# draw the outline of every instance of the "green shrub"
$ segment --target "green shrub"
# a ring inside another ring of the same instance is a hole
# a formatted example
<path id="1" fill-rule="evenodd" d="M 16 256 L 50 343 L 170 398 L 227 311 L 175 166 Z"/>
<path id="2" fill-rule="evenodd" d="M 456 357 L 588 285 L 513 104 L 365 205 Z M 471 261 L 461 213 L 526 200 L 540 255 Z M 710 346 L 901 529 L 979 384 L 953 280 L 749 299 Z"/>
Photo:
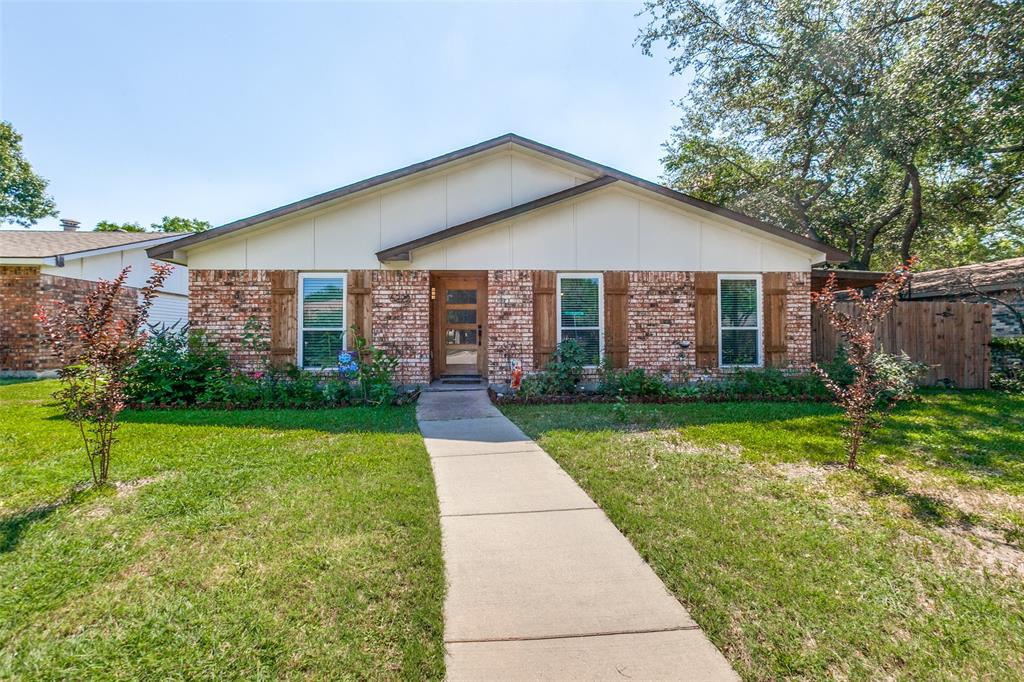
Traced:
<path id="1" fill-rule="evenodd" d="M 608 368 L 606 363 L 601 369 L 599 376 L 598 392 L 605 395 L 629 397 L 661 397 L 669 394 L 669 386 L 663 378 L 654 374 L 648 374 L 643 368 L 623 369 Z"/>
<path id="2" fill-rule="evenodd" d="M 317 374 L 291 365 L 283 368 L 270 367 L 265 362 L 261 371 L 246 373 L 231 369 L 226 354 L 199 331 L 164 331 L 155 332 L 145 343 L 130 374 L 129 398 L 140 405 L 229 407 L 302 408 L 328 407 L 356 404 L 383 405 L 408 401 L 416 393 L 399 395 L 394 383 L 398 360 L 380 349 L 374 348 L 362 337 L 355 335 L 354 349 L 343 373 Z M 246 335 L 254 339 L 261 339 L 261 332 L 247 323 Z"/>
<path id="3" fill-rule="evenodd" d="M 586 357 L 584 350 L 575 340 L 567 340 L 558 344 L 550 360 L 540 372 L 524 377 L 518 393 L 523 399 L 544 395 L 569 395 L 578 393 L 583 376 Z"/>
<path id="4" fill-rule="evenodd" d="M 151 405 L 191 405 L 206 391 L 208 382 L 224 380 L 229 371 L 228 356 L 201 330 L 186 330 L 165 329 L 157 331 L 150 335 L 138 353 L 136 362 L 128 372 L 127 395 L 134 402 Z"/>

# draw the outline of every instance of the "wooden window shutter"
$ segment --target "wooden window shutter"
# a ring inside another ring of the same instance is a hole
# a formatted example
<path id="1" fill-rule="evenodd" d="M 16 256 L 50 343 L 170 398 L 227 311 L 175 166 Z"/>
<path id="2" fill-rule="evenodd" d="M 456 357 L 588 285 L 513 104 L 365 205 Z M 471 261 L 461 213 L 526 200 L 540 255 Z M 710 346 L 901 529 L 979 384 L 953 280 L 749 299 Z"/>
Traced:
<path id="1" fill-rule="evenodd" d="M 701 368 L 713 368 L 718 366 L 718 331 L 719 327 L 717 273 L 713 272 L 696 272 L 695 277 L 695 302 L 696 336 L 695 345 L 696 367 Z"/>
<path id="2" fill-rule="evenodd" d="M 627 368 L 628 361 L 628 272 L 604 272 L 605 354 L 611 367 L 616 368 Z"/>
<path id="3" fill-rule="evenodd" d="M 295 363 L 297 358 L 297 290 L 298 272 L 289 270 L 276 270 L 270 272 L 271 290 L 270 360 L 272 365 L 279 366 Z"/>
<path id="4" fill-rule="evenodd" d="M 532 275 L 533 283 L 533 336 L 534 368 L 541 369 L 547 364 L 556 347 L 557 339 L 556 273 L 552 271 L 533 271 Z"/>
<path id="5" fill-rule="evenodd" d="M 358 335 L 370 340 L 372 332 L 372 270 L 354 270 L 348 272 L 347 290 L 348 326 L 345 337 L 345 347 L 352 350 L 354 344 L 354 337 Z"/>
<path id="6" fill-rule="evenodd" d="M 787 349 L 787 282 L 786 273 L 782 272 L 763 273 L 763 298 L 765 365 L 769 367 L 784 367 L 788 364 Z"/>

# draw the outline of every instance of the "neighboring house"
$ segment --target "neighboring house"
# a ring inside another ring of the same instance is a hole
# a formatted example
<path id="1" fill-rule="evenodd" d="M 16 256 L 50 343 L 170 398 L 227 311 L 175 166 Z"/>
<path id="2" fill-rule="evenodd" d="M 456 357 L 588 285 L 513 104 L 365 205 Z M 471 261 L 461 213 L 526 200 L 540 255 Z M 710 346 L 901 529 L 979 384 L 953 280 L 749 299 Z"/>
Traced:
<path id="1" fill-rule="evenodd" d="M 640 367 L 677 377 L 719 375 L 726 368 L 771 365 L 806 370 L 810 363 L 810 277 L 812 264 L 849 257 L 821 243 L 516 135 L 507 135 L 147 250 L 150 256 L 189 266 L 191 323 L 220 339 L 240 367 L 254 369 L 265 359 L 317 369 L 334 367 L 340 344 L 351 345 L 350 326 L 400 359 L 399 380 L 414 384 L 454 375 L 479 375 L 495 383 L 508 380 L 511 360 L 520 361 L 526 372 L 543 366 L 560 340 L 573 339 L 581 344 L 595 367 L 605 355 L 615 367 Z"/>
<path id="2" fill-rule="evenodd" d="M 0 230 L 0 373 L 29 375 L 51 371 L 59 366 L 57 359 L 50 351 L 35 315 L 39 306 L 52 311 L 56 301 L 79 302 L 92 290 L 99 279 L 114 279 L 126 265 L 131 267 L 127 282 L 126 301 L 136 300 L 138 290 L 152 272 L 145 248 L 170 242 L 181 235 L 115 232 L 78 232 L 76 221 L 62 220 L 64 231 L 48 231 L 17 229 Z M 180 325 L 188 321 L 188 277 L 186 268 L 176 267 L 151 308 L 150 322 L 154 324 Z"/>
<path id="3" fill-rule="evenodd" d="M 992 337 L 1015 336 L 1024 333 L 1018 321 L 1019 316 L 1024 314 L 1024 258 L 1014 258 L 994 262 L 916 273 L 912 276 L 906 297 L 912 300 L 934 300 L 988 303 L 992 305 Z M 1017 313 L 1012 312 L 1007 307 L 1012 307 Z"/>

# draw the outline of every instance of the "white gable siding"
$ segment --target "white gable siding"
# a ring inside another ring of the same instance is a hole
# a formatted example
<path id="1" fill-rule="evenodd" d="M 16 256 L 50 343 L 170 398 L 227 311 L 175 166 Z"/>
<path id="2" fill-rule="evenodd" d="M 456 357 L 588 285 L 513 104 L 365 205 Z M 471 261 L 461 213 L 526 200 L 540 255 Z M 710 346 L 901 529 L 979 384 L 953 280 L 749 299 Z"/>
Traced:
<path id="1" fill-rule="evenodd" d="M 502 223 L 413 252 L 412 262 L 401 266 L 419 269 L 535 269 L 597 271 L 604 270 L 653 270 L 743 272 L 782 271 L 808 271 L 816 259 L 804 250 L 768 236 L 762 237 L 751 229 L 728 225 L 722 221 L 703 219 L 687 210 L 678 209 L 637 190 L 613 186 L 581 196 L 569 204 L 557 205 L 508 222 Z"/>
<path id="2" fill-rule="evenodd" d="M 622 183 L 581 195 L 574 199 L 414 251 L 410 262 L 380 264 L 375 255 L 377 251 L 586 182 L 593 177 L 525 153 L 504 150 L 344 200 L 332 207 L 194 247 L 189 252 L 189 266 L 201 269 L 295 269 L 299 270 L 396 269 L 492 269 L 724 271 L 728 272 L 805 271 L 824 257 L 790 242 Z"/>
<path id="3" fill-rule="evenodd" d="M 364 269 L 382 267 L 374 255 L 379 250 L 586 182 L 592 177 L 524 153 L 504 150 L 360 196 L 348 199 L 333 207 L 300 217 L 286 220 L 189 250 L 189 266 L 200 269 Z M 459 255 L 456 259 L 464 262 L 466 257 Z"/>
<path id="4" fill-rule="evenodd" d="M 109 280 L 117 276 L 124 267 L 132 266 L 127 279 L 127 285 L 140 288 L 152 273 L 150 263 L 159 261 L 150 261 L 145 252 L 145 242 L 139 248 L 135 248 L 109 252 L 80 258 L 66 257 L 64 266 L 42 266 L 41 273 L 56 276 L 93 281 L 101 279 Z M 188 286 L 187 267 L 175 265 L 164 286 L 164 291 L 187 296 Z"/>

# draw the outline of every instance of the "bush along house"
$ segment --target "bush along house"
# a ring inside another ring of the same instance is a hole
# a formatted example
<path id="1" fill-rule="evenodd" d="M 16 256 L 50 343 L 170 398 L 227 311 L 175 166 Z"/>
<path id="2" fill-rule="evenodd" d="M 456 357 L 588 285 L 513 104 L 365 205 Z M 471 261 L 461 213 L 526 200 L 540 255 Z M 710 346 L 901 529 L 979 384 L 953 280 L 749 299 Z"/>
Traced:
<path id="1" fill-rule="evenodd" d="M 149 249 L 149 256 L 188 266 L 191 324 L 214 335 L 241 369 L 255 370 L 264 360 L 316 370 L 336 367 L 338 350 L 353 343 L 351 329 L 400 359 L 398 377 L 402 383 L 426 383 L 439 378 L 477 377 L 495 384 L 507 383 L 514 362 L 526 373 L 543 367 L 560 340 L 577 340 L 595 367 L 605 358 L 614 367 L 638 367 L 679 379 L 718 376 L 732 368 L 771 366 L 805 371 L 811 363 L 811 265 L 848 256 L 819 242 L 516 135 L 507 135 Z"/>

